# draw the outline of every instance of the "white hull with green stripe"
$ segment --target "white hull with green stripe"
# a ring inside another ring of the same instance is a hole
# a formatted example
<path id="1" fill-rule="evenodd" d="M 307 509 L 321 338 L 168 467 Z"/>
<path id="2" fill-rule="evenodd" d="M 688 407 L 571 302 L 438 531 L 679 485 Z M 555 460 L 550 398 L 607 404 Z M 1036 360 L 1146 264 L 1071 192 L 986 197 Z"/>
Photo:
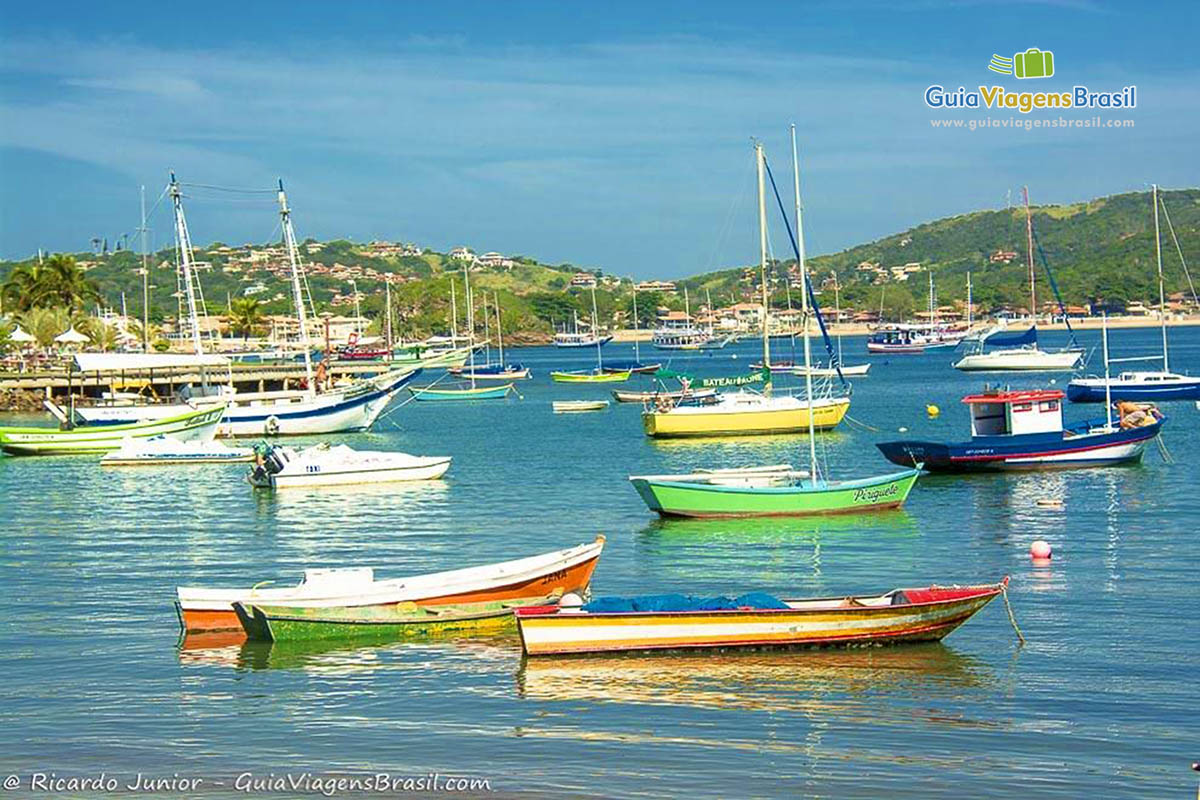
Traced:
<path id="1" fill-rule="evenodd" d="M 42 427 L 12 427 L 0 428 L 0 449 L 11 455 L 49 455 L 106 453 L 120 448 L 127 440 L 166 436 L 181 441 L 211 441 L 225 412 L 224 404 L 204 407 L 167 418 L 124 425 L 87 426 L 66 430 L 60 430 Z"/>

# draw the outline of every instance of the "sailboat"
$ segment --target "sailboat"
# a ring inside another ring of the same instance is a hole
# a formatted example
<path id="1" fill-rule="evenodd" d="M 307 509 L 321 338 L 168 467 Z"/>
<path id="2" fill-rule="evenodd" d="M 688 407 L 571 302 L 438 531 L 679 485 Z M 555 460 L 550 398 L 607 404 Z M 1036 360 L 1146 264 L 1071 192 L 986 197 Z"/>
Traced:
<path id="1" fill-rule="evenodd" d="M 305 389 L 249 393 L 213 386 L 191 387 L 182 402 L 139 406 L 107 406 L 75 407 L 74 414 L 90 424 L 125 424 L 148 419 L 161 419 L 182 414 L 208 404 L 229 402 L 218 430 L 218 436 L 303 435 L 367 429 L 373 424 L 393 398 L 422 369 L 407 367 L 387 370 L 376 376 L 355 381 L 348 386 L 324 389 L 316 385 L 311 356 L 312 346 L 308 336 L 304 277 L 286 195 L 280 180 L 277 196 L 285 245 L 289 258 L 293 298 L 297 316 L 299 341 L 305 367 Z M 184 212 L 180 185 L 172 172 L 169 193 L 173 203 L 181 294 L 186 298 L 191 340 L 197 359 L 205 356 L 199 319 L 203 306 L 190 236 Z"/>
<path id="2" fill-rule="evenodd" d="M 633 289 L 633 308 L 634 356 L 633 361 L 611 361 L 603 367 L 608 372 L 621 372 L 627 370 L 633 373 L 642 374 L 653 374 L 663 367 L 661 362 L 647 363 L 642 362 L 640 358 L 640 343 L 637 337 L 638 325 L 637 287 L 634 282 Z"/>
<path id="3" fill-rule="evenodd" d="M 629 480 L 650 509 L 664 516 L 704 517 L 791 516 L 856 512 L 899 507 L 905 500 L 920 473 L 919 468 L 853 480 L 831 480 L 821 474 L 816 453 L 816 417 L 811 374 L 806 374 L 807 429 L 809 464 L 808 472 L 793 470 L 790 465 L 698 471 L 685 475 L 631 476 Z M 795 143 L 795 129 L 792 125 L 795 192 L 797 260 L 804 286 L 802 312 L 805 367 L 812 366 L 811 346 L 808 334 L 809 316 L 805 255 L 799 182 L 799 163 Z M 755 143 L 755 156 L 758 175 L 760 237 L 765 313 L 766 307 L 766 225 L 764 176 L 765 162 L 761 143 Z M 764 314 L 763 336 L 765 365 L 770 363 L 766 342 L 769 338 Z"/>
<path id="4" fill-rule="evenodd" d="M 810 374 L 809 395 L 804 400 L 790 395 L 773 395 L 770 371 L 770 336 L 768 321 L 767 238 L 766 233 L 764 169 L 765 163 L 760 144 L 755 146 L 759 182 L 760 244 L 762 295 L 762 356 L 764 386 L 761 394 L 747 389 L 720 395 L 716 403 L 699 403 L 685 400 L 672 404 L 667 400 L 643 412 L 643 427 L 647 435 L 659 438 L 701 437 L 736 435 L 796 433 L 812 428 L 824 430 L 836 427 L 844 417 L 850 405 L 849 397 L 839 396 L 812 397 Z"/>
<path id="5" fill-rule="evenodd" d="M 414 400 L 425 402 L 433 402 L 505 399 L 510 392 L 515 392 L 515 385 L 511 382 L 496 386 L 478 386 L 474 355 L 476 350 L 475 333 L 474 300 L 470 284 L 468 268 L 464 264 L 464 291 L 466 302 L 467 331 L 469 356 L 467 365 L 463 372 L 464 382 L 442 386 L 436 382 L 425 387 L 409 387 Z M 452 316 L 456 316 L 456 310 L 452 307 Z M 452 329 L 456 324 L 456 319 L 452 324 Z"/>
<path id="6" fill-rule="evenodd" d="M 567 331 L 565 321 L 562 331 L 556 332 L 553 342 L 555 347 L 564 348 L 576 348 L 601 347 L 612 340 L 613 335 L 603 335 L 598 331 L 580 332 L 578 326 L 578 316 L 576 311 L 573 315 L 574 323 L 571 331 Z"/>
<path id="7" fill-rule="evenodd" d="M 595 339 L 595 343 L 597 358 L 597 367 L 593 370 L 579 370 L 551 371 L 551 377 L 554 382 L 573 383 L 623 382 L 628 380 L 633 372 L 629 369 L 607 371 L 604 366 L 601 349 L 603 343 L 608 340 L 601 341 L 601 337 L 597 335 Z M 592 312 L 592 331 L 598 335 L 599 329 L 594 284 L 591 288 Z"/>
<path id="8" fill-rule="evenodd" d="M 493 293 L 493 296 L 498 345 L 498 361 L 494 363 L 490 361 L 482 365 L 454 367 L 448 371 L 452 374 L 464 377 L 471 377 L 477 380 L 509 380 L 526 379 L 530 377 L 530 370 L 522 364 L 509 364 L 505 363 L 501 313 L 498 293 Z M 485 316 L 487 312 L 485 307 Z"/>
<path id="9" fill-rule="evenodd" d="M 1147 356 L 1112 359 L 1111 362 L 1162 361 L 1162 371 L 1125 371 L 1112 380 L 1093 376 L 1072 379 L 1067 388 L 1067 398 L 1074 402 L 1110 402 L 1114 400 L 1133 401 L 1156 401 L 1200 399 L 1200 378 L 1172 372 L 1169 366 L 1166 302 L 1160 236 L 1158 187 L 1154 184 L 1153 193 L 1157 267 L 1160 298 L 1159 308 L 1161 324 L 1162 348 L 1161 356 Z"/>
<path id="10" fill-rule="evenodd" d="M 1036 323 L 1037 316 L 1033 232 L 1027 187 L 1023 187 L 1023 192 L 1026 217 L 1028 261 L 1030 285 L 1030 312 L 1033 323 L 1028 330 L 1020 334 L 994 333 L 977 344 L 974 352 L 969 352 L 952 366 L 963 371 L 1068 371 L 1078 367 L 1084 356 L 1083 349 L 1074 346 L 1054 351 L 1043 350 L 1038 346 Z M 985 345 L 997 346 L 1001 349 L 986 351 Z"/>

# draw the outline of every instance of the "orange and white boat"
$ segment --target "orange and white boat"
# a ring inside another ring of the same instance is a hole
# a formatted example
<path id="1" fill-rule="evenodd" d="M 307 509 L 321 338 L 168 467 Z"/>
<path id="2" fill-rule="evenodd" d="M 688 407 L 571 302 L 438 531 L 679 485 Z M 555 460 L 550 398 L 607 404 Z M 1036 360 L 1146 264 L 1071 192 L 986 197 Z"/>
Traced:
<path id="1" fill-rule="evenodd" d="M 583 606 L 569 607 L 570 597 L 557 606 L 531 606 L 515 610 L 524 652 L 530 655 L 619 652 L 646 650 L 757 647 L 869 645 L 941 640 L 1007 589 L 1008 577 L 999 583 L 969 586 L 936 586 L 894 590 L 880 595 L 784 600 L 757 592 L 736 598 L 699 599 L 676 595 L 629 598 L 599 598 Z"/>
<path id="2" fill-rule="evenodd" d="M 296 586 L 269 588 L 266 581 L 248 589 L 185 587 L 177 588 L 177 610 L 184 633 L 243 631 L 233 607 L 234 603 L 320 608 L 380 606 L 411 602 L 419 606 L 440 606 L 508 601 L 544 602 L 544 598 L 586 591 L 606 538 L 600 534 L 593 542 L 562 550 L 510 561 L 436 573 L 377 581 L 372 567 L 306 569 L 303 578 Z"/>

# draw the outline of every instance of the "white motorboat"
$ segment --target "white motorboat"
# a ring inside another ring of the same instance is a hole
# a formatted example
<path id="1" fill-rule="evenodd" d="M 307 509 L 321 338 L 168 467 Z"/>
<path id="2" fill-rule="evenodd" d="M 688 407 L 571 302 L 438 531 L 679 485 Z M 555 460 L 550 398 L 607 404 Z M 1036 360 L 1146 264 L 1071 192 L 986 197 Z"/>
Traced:
<path id="1" fill-rule="evenodd" d="M 553 401 L 552 406 L 554 413 L 573 413 L 599 411 L 605 410 L 609 405 L 609 401 L 605 400 L 573 400 L 569 401 Z"/>
<path id="2" fill-rule="evenodd" d="M 371 451 L 357 451 L 345 445 L 329 446 L 326 442 L 300 450 L 288 447 L 268 446 L 246 478 L 251 484 L 260 488 L 276 488 L 341 485 L 439 479 L 449 469 L 451 457 L 421 457 L 399 452 Z"/>
<path id="3" fill-rule="evenodd" d="M 253 448 L 229 447 L 218 441 L 181 441 L 165 436 L 157 436 L 146 439 L 128 439 L 116 450 L 105 455 L 100 462 L 102 466 L 129 466 L 171 464 L 216 463 L 234 463 L 250 461 L 254 456 Z"/>

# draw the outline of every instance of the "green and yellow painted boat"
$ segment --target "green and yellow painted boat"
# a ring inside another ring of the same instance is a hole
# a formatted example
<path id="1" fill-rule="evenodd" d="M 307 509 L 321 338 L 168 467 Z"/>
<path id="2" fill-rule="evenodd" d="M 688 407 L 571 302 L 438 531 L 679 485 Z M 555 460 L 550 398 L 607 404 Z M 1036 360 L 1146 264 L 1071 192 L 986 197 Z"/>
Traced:
<path id="1" fill-rule="evenodd" d="M 899 507 L 903 504 L 920 474 L 919 468 L 856 480 L 812 480 L 807 472 L 793 471 L 787 464 L 774 467 L 708 471 L 689 475 L 631 476 L 629 480 L 650 509 L 663 516 L 690 517 L 732 517 L 797 516 L 861 512 Z"/>
<path id="2" fill-rule="evenodd" d="M 408 602 L 387 606 L 337 607 L 293 607 L 235 603 L 234 610 L 249 639 L 280 642 L 354 638 L 393 639 L 428 636 L 446 633 L 477 633 L 515 630 L 514 609 L 526 605 L 537 605 L 556 602 L 556 597 L 536 599 L 437 606 L 421 606 Z"/>
<path id="3" fill-rule="evenodd" d="M 11 455 L 99 454 L 119 450 L 128 439 L 146 439 L 163 435 L 181 441 L 211 441 L 226 411 L 225 405 L 212 405 L 167 418 L 120 425 L 93 425 L 64 430 L 45 427 L 0 427 L 0 449 Z"/>
<path id="4" fill-rule="evenodd" d="M 550 374 L 553 381 L 563 383 L 601 383 L 624 382 L 630 379 L 633 370 L 608 371 L 599 369 L 588 371 L 552 371 Z"/>

